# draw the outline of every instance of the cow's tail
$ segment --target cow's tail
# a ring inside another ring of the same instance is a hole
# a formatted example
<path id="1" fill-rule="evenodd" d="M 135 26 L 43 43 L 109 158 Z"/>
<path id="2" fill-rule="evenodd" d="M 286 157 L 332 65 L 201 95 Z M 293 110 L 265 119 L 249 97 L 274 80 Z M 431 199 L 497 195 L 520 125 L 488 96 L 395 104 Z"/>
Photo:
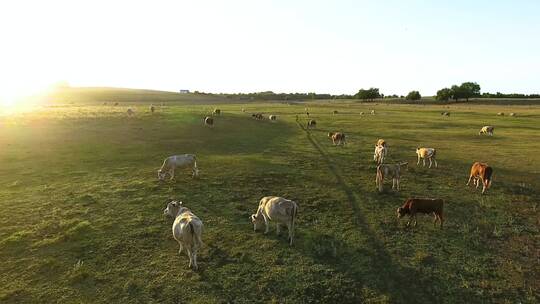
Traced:
<path id="1" fill-rule="evenodd" d="M 293 208 L 291 214 L 291 231 L 290 236 L 291 234 L 291 239 L 290 241 L 292 245 L 292 239 L 294 238 L 295 224 L 295 220 L 297 213 L 297 207 L 298 209 L 296 202 L 293 206 Z"/>
<path id="2" fill-rule="evenodd" d="M 191 221 L 189 222 L 190 232 L 192 237 L 193 245 L 195 248 L 199 248 L 203 245 L 202 241 L 200 237 L 201 231 L 195 231 L 195 227 L 193 225 Z"/>
<path id="3" fill-rule="evenodd" d="M 492 168 L 488 166 L 489 167 L 486 167 L 484 174 L 484 179 L 486 182 L 486 189 L 487 189 L 491 186 L 492 180 L 493 169 Z"/>

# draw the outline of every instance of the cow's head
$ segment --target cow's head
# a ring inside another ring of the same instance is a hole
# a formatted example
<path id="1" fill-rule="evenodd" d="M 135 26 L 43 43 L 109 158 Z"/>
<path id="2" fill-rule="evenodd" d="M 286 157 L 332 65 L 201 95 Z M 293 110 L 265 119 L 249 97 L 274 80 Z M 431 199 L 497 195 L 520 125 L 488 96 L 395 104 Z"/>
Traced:
<path id="1" fill-rule="evenodd" d="M 173 200 L 168 203 L 166 208 L 164 209 L 163 214 L 171 217 L 175 217 L 182 206 L 182 202 L 175 201 Z"/>
<path id="2" fill-rule="evenodd" d="M 264 220 L 262 215 L 252 214 L 250 217 L 250 219 L 252 223 L 254 226 L 254 231 L 256 231 L 257 230 L 259 226 Z"/>
<path id="3" fill-rule="evenodd" d="M 168 173 L 164 172 L 160 169 L 159 171 L 158 169 L 158 180 L 162 181 L 163 180 L 164 180 L 167 174 Z"/>
<path id="4" fill-rule="evenodd" d="M 397 210 L 397 218 L 399 219 L 404 216 L 407 213 L 405 209 L 406 208 L 400 207 Z"/>
<path id="5" fill-rule="evenodd" d="M 334 134 L 334 132 L 328 132 L 328 137 L 331 138 Z"/>

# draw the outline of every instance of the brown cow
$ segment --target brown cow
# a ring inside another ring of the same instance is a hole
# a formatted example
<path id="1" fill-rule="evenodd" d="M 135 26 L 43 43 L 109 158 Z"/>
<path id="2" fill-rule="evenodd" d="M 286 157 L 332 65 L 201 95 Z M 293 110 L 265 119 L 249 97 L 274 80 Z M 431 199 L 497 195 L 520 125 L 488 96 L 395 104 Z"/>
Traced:
<path id="1" fill-rule="evenodd" d="M 334 145 L 342 145 L 344 146 L 346 142 L 346 137 L 344 133 L 338 132 L 329 132 L 328 135 L 329 139 L 330 137 Z"/>
<path id="2" fill-rule="evenodd" d="M 467 184 L 468 186 L 473 178 L 474 178 L 473 184 L 478 188 L 481 181 L 483 186 L 482 193 L 483 195 L 487 189 L 491 187 L 493 170 L 489 165 L 485 163 L 475 162 L 472 166 L 470 172 L 470 176 Z"/>
<path id="3" fill-rule="evenodd" d="M 444 201 L 441 199 L 417 198 L 410 198 L 405 201 L 402 207 L 397 208 L 397 218 L 399 219 L 406 214 L 410 215 L 407 224 L 408 227 L 413 219 L 415 227 L 417 223 L 416 213 L 432 214 L 435 216 L 434 223 L 435 226 L 438 219 L 440 223 L 440 229 L 443 225 L 443 209 Z"/>

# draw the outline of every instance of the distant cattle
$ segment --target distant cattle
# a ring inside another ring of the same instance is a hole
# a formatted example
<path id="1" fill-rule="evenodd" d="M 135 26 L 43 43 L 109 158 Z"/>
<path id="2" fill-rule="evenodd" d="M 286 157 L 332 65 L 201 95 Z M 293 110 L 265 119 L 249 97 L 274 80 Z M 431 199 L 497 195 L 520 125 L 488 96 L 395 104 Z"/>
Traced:
<path id="1" fill-rule="evenodd" d="M 359 114 L 362 115 L 364 115 L 364 112 L 360 112 Z"/>
<path id="2" fill-rule="evenodd" d="M 220 115 L 221 114 L 221 110 L 216 108 L 216 109 L 213 110 L 213 114 L 216 115 Z"/>
<path id="3" fill-rule="evenodd" d="M 400 180 L 402 168 L 408 166 L 408 162 L 401 162 L 403 163 L 391 164 L 381 164 L 377 166 L 376 180 L 376 185 L 379 192 L 383 192 L 383 185 L 385 177 L 392 178 L 392 189 L 400 190 Z"/>
<path id="4" fill-rule="evenodd" d="M 205 117 L 204 121 L 205 125 L 212 127 L 213 127 L 214 121 L 215 120 L 211 117 L 207 116 L 208 117 Z"/>
<path id="5" fill-rule="evenodd" d="M 417 213 L 432 214 L 435 216 L 434 223 L 435 226 L 438 220 L 440 224 L 440 228 L 442 228 L 444 219 L 443 218 L 443 213 L 444 201 L 441 199 L 417 198 L 410 198 L 405 201 L 402 207 L 397 208 L 397 216 L 399 220 L 401 218 L 408 213 L 409 217 L 409 221 L 407 222 L 407 226 L 411 225 L 411 221 L 414 221 L 414 226 L 418 225 L 417 224 L 417 219 L 416 217 Z"/>
<path id="6" fill-rule="evenodd" d="M 242 108 L 241 111 L 245 113 L 246 112 L 245 108 Z"/>
<path id="7" fill-rule="evenodd" d="M 482 193 L 483 195 L 490 187 L 492 182 L 492 178 L 493 170 L 489 165 L 485 163 L 475 162 L 472 166 L 470 171 L 470 175 L 467 184 L 468 186 L 473 179 L 473 184 L 478 188 L 481 182 L 483 186 Z"/>
<path id="8" fill-rule="evenodd" d="M 120 103 L 116 102 L 115 101 L 114 106 L 118 106 L 118 104 Z"/>
<path id="9" fill-rule="evenodd" d="M 437 168 L 438 164 L 436 158 L 436 149 L 432 148 L 418 148 L 416 149 L 417 159 L 418 157 L 417 165 L 419 165 L 421 159 L 423 160 L 423 164 L 424 168 L 426 164 L 426 159 L 430 160 L 429 161 L 429 168 L 431 168 L 433 162 Z"/>
<path id="10" fill-rule="evenodd" d="M 375 110 L 371 110 L 371 115 L 375 115 Z"/>
<path id="11" fill-rule="evenodd" d="M 149 109 L 151 113 L 154 113 L 155 111 L 155 107 L 152 105 L 150 105 Z"/>
<path id="12" fill-rule="evenodd" d="M 332 141 L 334 146 L 335 145 L 345 145 L 346 141 L 346 137 L 344 133 L 340 132 L 330 132 L 329 131 L 328 136 Z"/>
<path id="13" fill-rule="evenodd" d="M 306 114 L 309 118 L 310 114 L 309 111 L 308 113 L 307 111 Z"/>
<path id="14" fill-rule="evenodd" d="M 192 154 L 185 154 L 181 155 L 176 155 L 167 157 L 164 161 L 162 167 L 158 171 L 158 180 L 164 180 L 167 175 L 170 175 L 170 180 L 173 180 L 175 175 L 175 170 L 178 168 L 191 168 L 193 177 L 197 177 L 199 171 L 197 167 L 196 156 Z"/>
<path id="15" fill-rule="evenodd" d="M 494 127 L 492 126 L 486 126 L 482 127 L 478 134 L 480 135 L 482 134 L 486 134 L 490 136 L 493 136 Z"/>
<path id="16" fill-rule="evenodd" d="M 513 113 L 513 112 L 509 114 L 509 116 L 514 117 L 516 116 L 516 113 Z"/>
<path id="17" fill-rule="evenodd" d="M 298 207 L 296 202 L 280 197 L 272 196 L 268 196 L 261 199 L 256 213 L 251 215 L 250 220 L 254 226 L 254 232 L 258 229 L 259 225 L 263 223 L 265 224 L 265 235 L 269 230 L 269 221 L 273 221 L 276 222 L 276 232 L 279 236 L 280 230 L 280 224 L 284 224 L 287 226 L 289 234 L 289 242 L 291 246 L 293 244 L 295 219 L 298 211 Z"/>
<path id="18" fill-rule="evenodd" d="M 313 120 L 309 120 L 307 123 L 307 127 L 308 129 L 313 128 L 317 127 L 316 126 L 316 121 L 312 119 Z"/>
<path id="19" fill-rule="evenodd" d="M 441 115 L 444 116 L 449 117 L 450 116 L 450 112 L 441 112 Z"/>
<path id="20" fill-rule="evenodd" d="M 269 115 L 269 120 L 274 121 L 276 121 L 277 118 L 276 115 Z"/>
<path id="21" fill-rule="evenodd" d="M 255 113 L 257 114 L 252 114 L 252 118 L 256 119 L 257 120 L 263 120 L 263 115 L 260 113 Z"/>
<path id="22" fill-rule="evenodd" d="M 203 223 L 200 219 L 187 208 L 182 205 L 182 202 L 174 201 L 170 201 L 167 205 L 163 212 L 166 215 L 174 218 L 175 219 L 172 226 L 172 231 L 174 239 L 179 243 L 179 255 L 185 247 L 189 258 L 189 267 L 198 270 L 197 259 L 197 251 L 203 245 L 202 241 Z"/>
<path id="23" fill-rule="evenodd" d="M 497 116 L 503 116 L 506 115 L 502 112 L 499 112 L 498 111 Z"/>
<path id="24" fill-rule="evenodd" d="M 130 116 L 134 115 L 134 110 L 130 108 L 128 108 L 127 111 L 128 116 Z"/>
<path id="25" fill-rule="evenodd" d="M 339 111 L 335 110 L 332 112 L 334 116 L 335 115 L 339 113 L 337 112 Z"/>

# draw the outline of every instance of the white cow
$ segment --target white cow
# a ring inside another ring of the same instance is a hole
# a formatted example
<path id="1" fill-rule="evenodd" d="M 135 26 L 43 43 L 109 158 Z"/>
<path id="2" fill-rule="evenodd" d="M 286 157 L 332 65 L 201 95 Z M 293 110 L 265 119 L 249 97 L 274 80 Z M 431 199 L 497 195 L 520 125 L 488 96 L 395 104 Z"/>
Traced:
<path id="1" fill-rule="evenodd" d="M 178 253 L 180 254 L 185 246 L 189 259 L 189 267 L 198 270 L 197 259 L 197 251 L 203 244 L 201 239 L 202 235 L 203 225 L 202 221 L 187 208 L 182 206 L 182 202 L 174 201 L 170 201 L 167 205 L 163 212 L 166 215 L 175 218 L 172 228 L 173 236 L 179 245 L 179 249 Z"/>
<path id="2" fill-rule="evenodd" d="M 400 180 L 402 167 L 407 167 L 409 163 L 405 162 L 394 164 L 381 164 L 377 166 L 376 179 L 376 185 L 379 191 L 379 192 L 383 192 L 383 185 L 385 177 L 392 178 L 392 189 L 400 190 Z"/>
<path id="3" fill-rule="evenodd" d="M 269 120 L 272 121 L 276 121 L 277 117 L 276 115 L 269 115 Z"/>
<path id="4" fill-rule="evenodd" d="M 192 154 L 184 154 L 182 155 L 176 155 L 167 157 L 164 161 L 162 167 L 158 171 L 158 179 L 163 181 L 168 173 L 170 176 L 170 180 L 173 180 L 175 175 L 175 168 L 191 168 L 193 173 L 193 177 L 198 177 L 198 170 L 196 160 L 196 156 Z"/>
<path id="5" fill-rule="evenodd" d="M 488 134 L 489 136 L 493 136 L 494 127 L 492 126 L 486 126 L 482 127 L 478 134 L 480 135 L 483 134 Z"/>
<path id="6" fill-rule="evenodd" d="M 280 230 L 280 224 L 284 224 L 288 227 L 290 244 L 291 245 L 293 244 L 294 232 L 294 223 L 298 208 L 296 202 L 281 197 L 271 196 L 261 198 L 258 209 L 256 213 L 252 214 L 250 218 L 254 226 L 254 231 L 256 231 L 259 225 L 264 221 L 265 227 L 265 235 L 269 230 L 269 221 L 271 220 L 276 222 L 276 232 L 279 236 Z"/>
<path id="7" fill-rule="evenodd" d="M 387 153 L 387 150 L 386 145 L 375 145 L 374 156 L 374 161 L 376 161 L 378 165 L 379 164 L 383 163 L 385 157 Z"/>
<path id="8" fill-rule="evenodd" d="M 421 159 L 423 160 L 423 164 L 424 168 L 426 164 L 426 159 L 429 159 L 429 169 L 430 167 L 431 169 L 433 161 L 435 163 L 435 167 L 438 167 L 438 164 L 436 160 L 436 149 L 432 148 L 418 148 L 416 149 L 417 159 L 418 157 L 417 165 L 419 165 Z"/>

